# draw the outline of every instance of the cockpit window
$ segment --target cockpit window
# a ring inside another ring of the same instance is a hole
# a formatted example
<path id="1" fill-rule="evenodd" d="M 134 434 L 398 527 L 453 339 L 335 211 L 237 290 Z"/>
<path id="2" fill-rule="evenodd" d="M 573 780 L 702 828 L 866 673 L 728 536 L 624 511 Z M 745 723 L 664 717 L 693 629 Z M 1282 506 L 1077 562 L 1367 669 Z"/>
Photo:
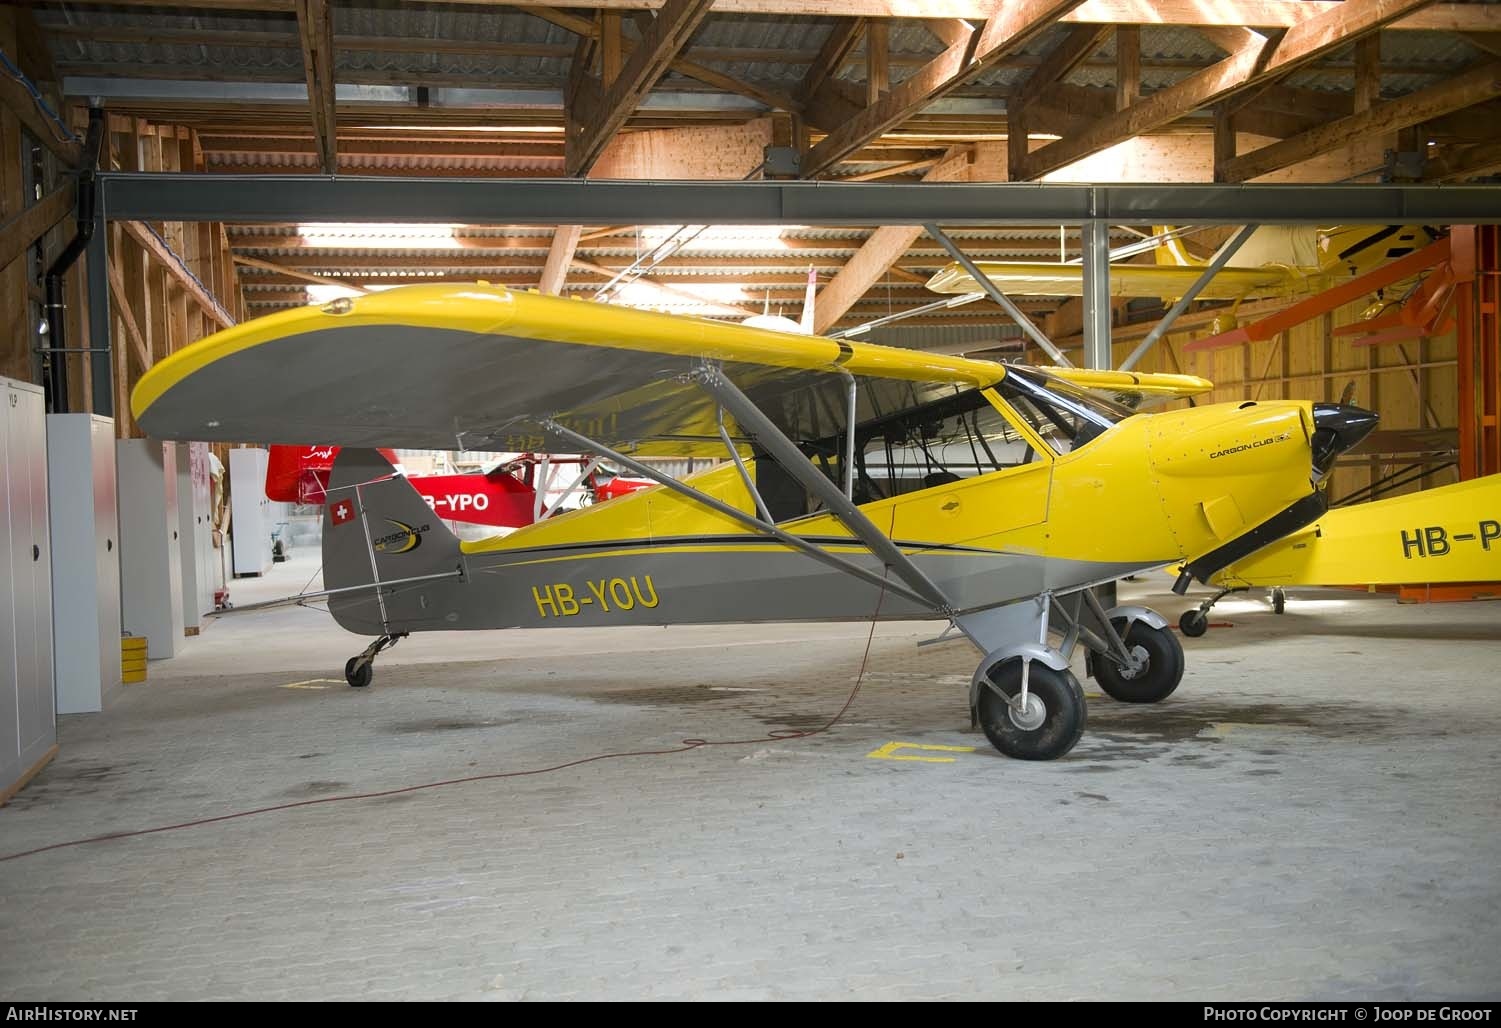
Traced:
<path id="1" fill-rule="evenodd" d="M 979 390 L 967 390 L 941 401 L 862 425 L 857 428 L 856 501 L 865 502 L 958 481 L 1035 460 L 1036 454 L 1023 435 L 996 410 Z"/>
<path id="2" fill-rule="evenodd" d="M 1033 370 L 1008 367 L 1006 376 L 996 388 L 1001 395 L 1056 453 L 1063 454 L 1082 447 L 1134 411 L 1058 379 Z"/>

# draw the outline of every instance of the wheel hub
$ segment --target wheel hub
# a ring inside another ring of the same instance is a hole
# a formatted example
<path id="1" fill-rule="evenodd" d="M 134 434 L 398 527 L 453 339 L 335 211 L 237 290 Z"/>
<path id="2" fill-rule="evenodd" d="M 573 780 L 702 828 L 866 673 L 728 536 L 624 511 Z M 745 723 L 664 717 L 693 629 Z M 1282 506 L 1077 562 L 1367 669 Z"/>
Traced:
<path id="1" fill-rule="evenodd" d="M 1133 680 L 1147 671 L 1150 665 L 1149 655 L 1144 647 L 1138 645 L 1132 647 L 1129 654 L 1132 662 L 1121 666 L 1120 671 L 1121 678 L 1125 680 Z"/>
<path id="2" fill-rule="evenodd" d="M 1026 696 L 1025 703 L 1020 702 L 1020 697 L 1009 700 L 1007 708 L 1007 716 L 1014 726 L 1024 731 L 1033 731 L 1041 727 L 1046 719 L 1047 713 L 1046 704 L 1034 693 L 1030 693 Z"/>

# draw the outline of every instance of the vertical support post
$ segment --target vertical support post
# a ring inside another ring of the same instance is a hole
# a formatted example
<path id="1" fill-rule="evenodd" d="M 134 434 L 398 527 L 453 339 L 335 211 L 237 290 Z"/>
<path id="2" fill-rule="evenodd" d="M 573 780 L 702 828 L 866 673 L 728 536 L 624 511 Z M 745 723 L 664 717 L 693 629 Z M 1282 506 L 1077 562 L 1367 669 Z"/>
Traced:
<path id="1" fill-rule="evenodd" d="M 1476 283 L 1478 318 L 1476 342 L 1479 356 L 1481 419 L 1480 476 L 1501 473 L 1501 230 L 1493 225 L 1477 226 L 1477 268 Z"/>
<path id="2" fill-rule="evenodd" d="M 1091 369 L 1110 369 L 1113 365 L 1111 346 L 1111 331 L 1112 315 L 1109 290 L 1109 226 L 1101 219 L 1091 219 L 1083 223 L 1084 311 L 1084 367 Z"/>
<path id="3" fill-rule="evenodd" d="M 88 296 L 89 347 L 94 351 L 88 355 L 91 378 L 94 414 L 114 418 L 113 353 L 108 277 L 108 234 L 106 230 L 104 193 L 101 189 L 96 200 L 93 232 L 85 252 L 85 266 Z"/>
<path id="4" fill-rule="evenodd" d="M 848 386 L 848 404 L 844 477 L 844 491 L 847 498 L 853 501 L 853 494 L 855 459 L 857 405 L 858 397 L 858 382 L 848 371 L 842 371 Z"/>

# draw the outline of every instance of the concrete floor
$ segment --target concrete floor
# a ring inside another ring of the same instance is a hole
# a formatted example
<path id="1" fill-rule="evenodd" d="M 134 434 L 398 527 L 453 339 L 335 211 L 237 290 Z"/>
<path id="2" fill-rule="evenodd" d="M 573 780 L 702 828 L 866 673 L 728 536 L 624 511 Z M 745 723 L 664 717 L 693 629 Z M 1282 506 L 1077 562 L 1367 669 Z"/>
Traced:
<path id="1" fill-rule="evenodd" d="M 1501 604 L 1400 607 L 1383 596 L 1295 592 L 1282 618 L 1248 601 L 1221 606 L 1213 620 L 1234 623 L 1187 644 L 1189 671 L 1179 692 L 1160 707 L 1127 707 L 1091 693 L 1089 729 L 1069 758 L 1045 765 L 1006 760 L 969 729 L 963 696 L 975 658 L 964 643 L 916 651 L 925 626 L 892 624 L 877 631 L 863 691 L 844 722 L 828 735 L 599 762 L 558 772 L 301 808 L 0 862 L 0 994 L 27 999 L 693 998 L 1494 999 L 1501 995 L 1501 693 L 1497 692 Z M 382 658 L 370 690 L 345 688 L 338 672 L 358 645 L 320 613 L 296 609 L 217 622 L 142 685 L 117 689 L 105 714 L 61 719 L 61 756 L 0 814 L 0 853 L 278 804 L 486 773 L 535 769 L 612 751 L 674 748 L 682 738 L 742 739 L 821 724 L 845 702 L 867 638 L 863 625 L 523 632 L 413 638 Z M 235 601 L 298 590 L 311 568 L 301 554 L 262 581 L 234 583 Z M 973 752 L 900 750 L 950 763 L 895 762 L 870 756 L 889 742 L 973 748 Z M 1166 577 L 1122 588 L 1176 618 L 1186 601 L 1165 594 Z"/>

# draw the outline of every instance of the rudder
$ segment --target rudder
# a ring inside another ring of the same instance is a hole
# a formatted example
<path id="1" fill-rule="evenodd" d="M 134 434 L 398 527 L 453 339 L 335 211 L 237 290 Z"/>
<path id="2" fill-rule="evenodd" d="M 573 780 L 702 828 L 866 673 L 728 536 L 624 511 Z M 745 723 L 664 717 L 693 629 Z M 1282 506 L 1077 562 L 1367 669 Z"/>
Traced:
<path id="1" fill-rule="evenodd" d="M 360 635 L 375 635 L 442 629 L 455 619 L 453 598 L 464 565 L 459 542 L 411 485 L 377 450 L 344 448 L 332 466 L 323 513 L 322 557 L 325 588 L 332 591 L 328 608 L 342 628 Z"/>

